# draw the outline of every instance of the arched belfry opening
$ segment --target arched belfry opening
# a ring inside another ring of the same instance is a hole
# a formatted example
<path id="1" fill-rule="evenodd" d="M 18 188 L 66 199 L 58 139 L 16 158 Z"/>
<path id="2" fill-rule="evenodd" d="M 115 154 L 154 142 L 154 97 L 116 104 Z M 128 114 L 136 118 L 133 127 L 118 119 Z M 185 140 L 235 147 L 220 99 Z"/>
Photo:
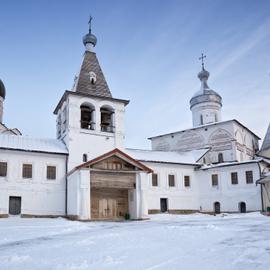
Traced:
<path id="1" fill-rule="evenodd" d="M 100 107 L 101 121 L 101 131 L 104 132 L 114 132 L 114 110 L 109 106 L 105 106 L 107 105 Z"/>
<path id="2" fill-rule="evenodd" d="M 224 161 L 223 153 L 219 153 L 218 156 L 218 163 L 223 163 Z"/>
<path id="3" fill-rule="evenodd" d="M 93 105 L 88 103 L 84 103 L 80 106 L 81 114 L 81 128 L 83 129 L 94 130 L 95 128 L 95 109 Z"/>

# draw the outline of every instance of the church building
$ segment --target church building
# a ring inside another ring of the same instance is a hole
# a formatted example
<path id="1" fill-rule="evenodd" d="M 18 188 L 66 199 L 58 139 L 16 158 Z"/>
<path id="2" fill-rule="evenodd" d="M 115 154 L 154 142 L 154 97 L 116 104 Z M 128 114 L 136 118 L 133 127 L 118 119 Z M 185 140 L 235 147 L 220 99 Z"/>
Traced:
<path id="1" fill-rule="evenodd" d="M 3 122 L 3 108 L 6 92 L 4 84 L 0 80 L 0 217 L 7 217 L 11 215 L 20 215 L 24 217 L 54 217 L 61 216 L 79 220 L 118 220 L 127 217 L 134 219 L 143 219 L 154 213 L 171 213 L 175 214 L 201 212 L 207 213 L 259 211 L 270 206 L 270 201 L 262 203 L 262 181 L 269 171 L 270 161 L 266 156 L 259 155 L 259 137 L 236 119 L 222 120 L 222 96 L 208 86 L 209 72 L 205 69 L 202 55 L 202 69 L 198 75 L 201 85 L 199 91 L 194 94 L 190 101 L 190 109 L 192 113 L 193 127 L 188 129 L 151 137 L 151 150 L 127 149 L 124 142 L 125 138 L 124 121 L 128 100 L 114 97 L 109 88 L 94 49 L 97 43 L 97 38 L 92 32 L 90 18 L 89 31 L 83 38 L 85 50 L 80 70 L 75 79 L 72 89 L 64 92 L 54 111 L 56 118 L 56 139 L 42 139 L 25 136 L 16 128 L 8 128 Z"/>

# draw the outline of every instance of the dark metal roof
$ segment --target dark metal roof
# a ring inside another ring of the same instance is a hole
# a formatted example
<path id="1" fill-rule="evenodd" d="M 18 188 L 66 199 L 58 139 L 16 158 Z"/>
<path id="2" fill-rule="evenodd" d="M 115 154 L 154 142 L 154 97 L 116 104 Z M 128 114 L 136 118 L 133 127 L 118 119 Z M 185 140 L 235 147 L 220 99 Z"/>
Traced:
<path id="1" fill-rule="evenodd" d="M 5 87 L 1 79 L 0 80 L 0 96 L 4 99 L 5 99 L 6 93 Z"/>
<path id="2" fill-rule="evenodd" d="M 55 109 L 53 113 L 56 114 L 61 106 L 62 106 L 63 102 L 67 99 L 68 95 L 73 95 L 77 96 L 93 98 L 105 100 L 117 102 L 122 103 L 124 103 L 125 107 L 128 103 L 129 105 L 129 100 L 120 99 L 109 97 L 107 97 L 97 96 L 85 93 L 75 92 L 67 90 L 66 90 L 60 100 Z"/>
<path id="3" fill-rule="evenodd" d="M 94 52 L 86 51 L 84 57 L 77 81 L 75 91 L 79 93 L 89 94 L 94 96 L 109 97 L 111 98 L 112 96 L 103 73 L 100 66 L 97 58 L 95 53 Z M 96 77 L 96 81 L 94 84 L 90 79 L 90 72 L 95 73 Z"/>

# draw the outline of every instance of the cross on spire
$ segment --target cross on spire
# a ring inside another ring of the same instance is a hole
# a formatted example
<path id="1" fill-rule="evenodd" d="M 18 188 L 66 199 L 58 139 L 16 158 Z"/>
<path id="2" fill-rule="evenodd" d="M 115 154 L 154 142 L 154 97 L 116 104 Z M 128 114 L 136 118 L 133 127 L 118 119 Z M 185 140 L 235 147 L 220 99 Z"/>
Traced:
<path id="1" fill-rule="evenodd" d="M 204 69 L 204 58 L 206 58 L 206 54 L 205 56 L 202 52 L 201 57 L 199 57 L 199 61 L 200 59 L 202 63 L 202 69 Z"/>
<path id="2" fill-rule="evenodd" d="M 89 32 L 91 35 L 91 24 L 93 17 L 90 15 L 88 23 L 89 25 Z"/>

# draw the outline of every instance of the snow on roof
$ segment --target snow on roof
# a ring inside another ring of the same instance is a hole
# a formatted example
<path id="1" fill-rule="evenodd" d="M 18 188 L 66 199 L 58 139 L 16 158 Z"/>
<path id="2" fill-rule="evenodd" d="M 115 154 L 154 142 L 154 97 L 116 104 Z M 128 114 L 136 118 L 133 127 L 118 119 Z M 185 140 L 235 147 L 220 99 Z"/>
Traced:
<path id="1" fill-rule="evenodd" d="M 125 149 L 125 152 L 132 157 L 137 160 L 142 161 L 155 162 L 166 163 L 187 164 L 195 165 L 198 164 L 199 166 L 198 160 L 203 156 L 210 150 L 208 149 L 203 149 L 188 151 L 181 151 L 183 152 L 175 151 L 154 151 L 150 150 L 130 149 Z"/>
<path id="2" fill-rule="evenodd" d="M 47 139 L 33 138 L 25 136 L 13 135 L 8 135 L 0 134 L 0 149 L 7 149 L 25 151 L 39 152 L 54 153 L 61 154 L 65 154 L 69 153 L 65 145 L 62 141 L 55 139 Z"/>
<path id="3" fill-rule="evenodd" d="M 162 137 L 170 135 L 172 135 L 185 132 L 188 131 L 200 129 L 212 126 L 217 126 L 222 125 L 226 123 L 234 122 L 241 126 L 241 127 L 245 129 L 251 133 L 259 139 L 261 138 L 252 131 L 237 120 L 235 119 L 230 119 L 232 120 L 228 120 L 216 122 L 208 124 L 206 124 L 190 128 L 183 130 L 167 133 L 150 137 L 147 139 L 151 140 L 155 138 Z"/>
<path id="4" fill-rule="evenodd" d="M 230 166 L 243 165 L 253 163 L 257 163 L 263 160 L 261 159 L 255 159 L 253 160 L 240 161 L 238 162 L 239 161 L 231 162 L 226 162 L 214 164 L 210 164 L 204 165 L 200 168 L 203 170 L 205 170 L 213 168 L 222 167 Z"/>

